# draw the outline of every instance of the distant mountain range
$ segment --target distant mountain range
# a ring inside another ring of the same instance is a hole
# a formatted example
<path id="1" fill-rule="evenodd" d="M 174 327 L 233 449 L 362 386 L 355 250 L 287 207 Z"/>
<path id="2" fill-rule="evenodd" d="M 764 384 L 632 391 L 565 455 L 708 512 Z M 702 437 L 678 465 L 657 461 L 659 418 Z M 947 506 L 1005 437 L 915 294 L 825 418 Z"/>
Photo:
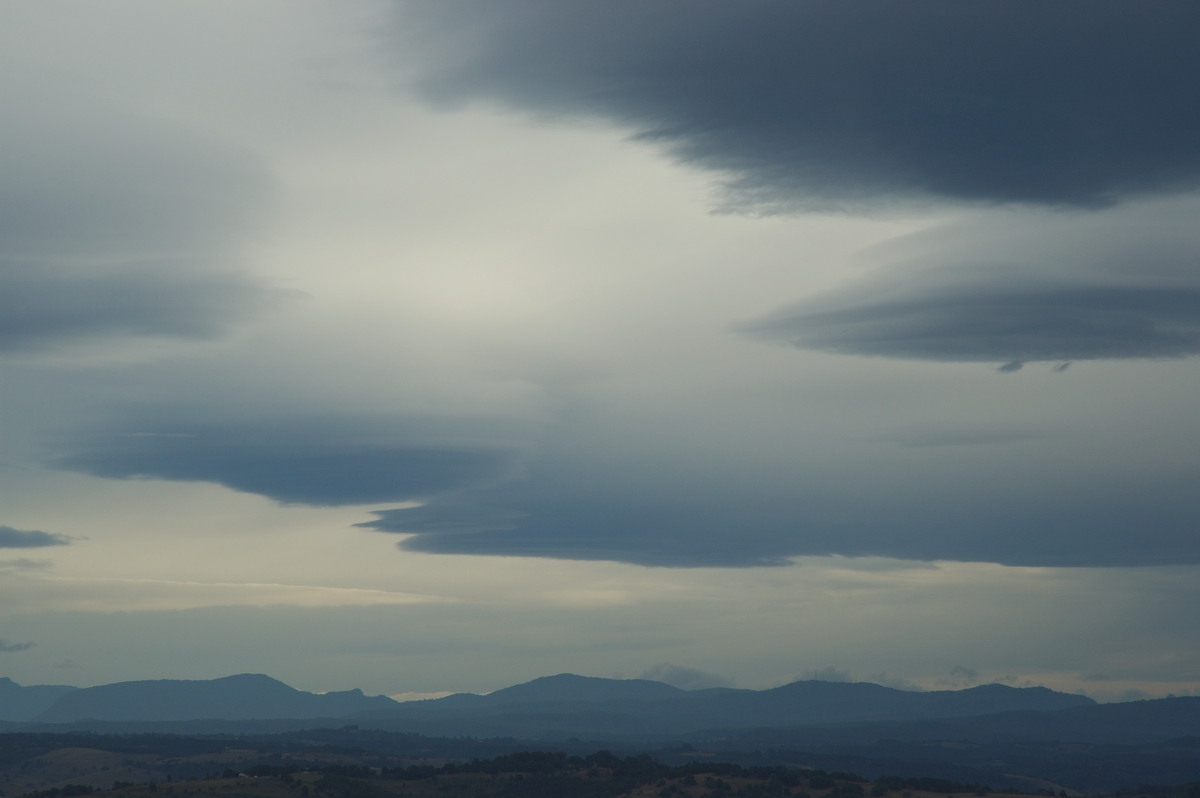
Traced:
<path id="1" fill-rule="evenodd" d="M 1175 698 L 1101 705 L 1086 697 L 1037 688 L 1016 688 L 994 684 L 959 690 L 915 692 L 866 683 L 802 681 L 767 690 L 716 689 L 684 690 L 655 681 L 602 679 L 565 674 L 541 678 L 484 695 L 458 694 L 439 699 L 403 703 L 355 690 L 325 694 L 302 692 L 265 675 L 244 674 L 206 681 L 167 680 L 127 682 L 87 688 L 47 685 L 24 687 L 0 678 L 0 732 L 55 736 L 97 732 L 245 736 L 301 734 L 304 740 L 323 734 L 339 735 L 346 745 L 377 744 L 405 749 L 407 756 L 448 756 L 446 746 L 466 757 L 479 756 L 475 748 L 486 744 L 491 752 L 556 749 L 586 753 L 602 748 L 625 752 L 650 751 L 663 762 L 709 759 L 854 771 L 874 775 L 934 776 L 961 781 L 1039 785 L 1038 778 L 1095 792 L 1143 782 L 1167 783 L 1200 780 L 1200 698 Z"/>
<path id="2" fill-rule="evenodd" d="M 541 739 L 590 738 L 665 738 L 720 728 L 747 729 L 959 717 L 1017 710 L 1047 711 L 1095 703 L 1087 697 L 1054 692 L 1045 688 L 1016 688 L 991 684 L 959 691 L 916 692 L 899 690 L 868 683 L 801 681 L 768 690 L 717 688 L 687 691 L 654 681 L 602 679 L 562 674 L 507 688 L 486 695 L 460 694 L 437 700 L 407 703 L 366 713 L 362 721 L 387 721 L 390 729 L 442 735 L 507 736 Z"/>
<path id="3" fill-rule="evenodd" d="M 541 678 L 484 695 L 458 694 L 439 699 L 401 703 L 384 696 L 366 696 L 359 690 L 321 694 L 302 692 L 263 674 L 244 674 L 211 680 L 164 680 L 123 682 L 93 687 L 43 686 L 21 687 L 8 679 L 0 680 L 0 720 L 57 724 L 85 722 L 172 722 L 210 720 L 336 719 L 425 734 L 535 738 L 669 736 L 717 728 L 743 729 L 951 718 L 1020 710 L 1042 712 L 1094 704 L 1089 698 L 1039 688 L 1015 688 L 995 684 L 954 691 L 914 692 L 865 683 L 802 681 L 767 690 L 721 688 L 687 691 L 657 681 L 604 679 L 566 674 Z"/>
<path id="4" fill-rule="evenodd" d="M 11 705 L 18 711 L 12 712 L 6 693 L 0 693 L 0 719 L 33 721 L 43 723 L 71 723 L 88 720 L 115 721 L 183 721 L 201 719 L 241 720 L 278 719 L 339 718 L 399 704 L 384 696 L 366 697 L 361 690 L 315 694 L 297 690 L 273 678 L 259 674 L 242 674 L 211 680 L 160 680 L 123 682 L 87 688 L 20 688 L 12 693 L 27 700 Z M 46 702 L 37 708 L 38 698 Z"/>

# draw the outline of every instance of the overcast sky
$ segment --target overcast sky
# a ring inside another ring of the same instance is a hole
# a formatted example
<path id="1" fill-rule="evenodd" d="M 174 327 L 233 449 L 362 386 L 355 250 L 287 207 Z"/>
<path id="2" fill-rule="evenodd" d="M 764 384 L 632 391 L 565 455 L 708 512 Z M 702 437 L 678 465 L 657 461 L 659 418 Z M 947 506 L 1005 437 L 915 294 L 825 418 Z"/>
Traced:
<path id="1" fill-rule="evenodd" d="M 848 4 L 839 0 L 525 0 L 177 2 L 11 0 L 0 16 L 0 674 L 26 685 L 267 673 L 302 689 L 386 693 L 483 692 L 551 673 L 658 678 L 683 686 L 766 687 L 813 676 L 933 689 L 997 681 L 1080 691 L 1102 700 L 1200 693 L 1200 55 L 1200 7 L 1189 0 L 918 0 Z"/>

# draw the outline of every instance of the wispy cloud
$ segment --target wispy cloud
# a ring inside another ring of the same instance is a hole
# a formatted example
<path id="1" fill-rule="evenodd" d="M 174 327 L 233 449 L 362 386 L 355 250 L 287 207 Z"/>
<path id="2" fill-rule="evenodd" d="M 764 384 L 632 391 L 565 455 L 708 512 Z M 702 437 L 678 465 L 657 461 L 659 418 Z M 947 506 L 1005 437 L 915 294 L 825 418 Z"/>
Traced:
<path id="1" fill-rule="evenodd" d="M 21 530 L 6 526 L 0 526 L 0 549 L 9 548 L 36 548 L 71 545 L 72 540 L 69 536 L 36 530 Z"/>
<path id="2" fill-rule="evenodd" d="M 687 690 L 693 690 L 717 687 L 733 687 L 733 681 L 729 678 L 694 668 L 664 662 L 655 665 L 640 674 L 638 678 L 661 682 Z"/>
<path id="3" fill-rule="evenodd" d="M 413 605 L 446 602 L 444 598 L 434 595 L 376 589 L 297 584 L 242 582 L 211 582 L 142 578 L 45 577 L 37 582 L 23 585 L 20 597 L 9 597 L 28 609 L 40 611 L 99 612 L 177 611 L 209 607 L 362 607 L 382 605 Z"/>
<path id="4" fill-rule="evenodd" d="M 812 680 L 832 682 L 850 682 L 854 681 L 854 676 L 848 671 L 831 665 L 819 668 L 811 669 L 805 671 L 801 678 L 805 680 Z"/>
<path id="5" fill-rule="evenodd" d="M 980 681 L 980 672 L 976 669 L 961 665 L 955 665 L 949 671 L 948 675 L 938 680 L 938 684 L 946 687 L 957 688 L 967 687 L 976 684 Z"/>
<path id="6" fill-rule="evenodd" d="M 18 559 L 0 560 L 0 573 L 5 573 L 18 574 L 39 571 L 45 571 L 53 567 L 53 562 L 48 560 L 25 558 L 16 558 Z"/>
<path id="7" fill-rule="evenodd" d="M 0 653 L 14 653 L 24 651 L 34 647 L 35 643 L 31 642 L 11 643 L 0 637 Z"/>

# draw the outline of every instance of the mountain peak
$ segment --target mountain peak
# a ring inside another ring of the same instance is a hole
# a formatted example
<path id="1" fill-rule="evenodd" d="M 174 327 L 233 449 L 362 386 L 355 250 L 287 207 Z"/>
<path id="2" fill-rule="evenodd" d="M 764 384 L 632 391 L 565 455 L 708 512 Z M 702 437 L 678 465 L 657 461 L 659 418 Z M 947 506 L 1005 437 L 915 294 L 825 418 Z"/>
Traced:
<path id="1" fill-rule="evenodd" d="M 22 686 L 8 677 L 0 677 L 0 721 L 28 721 L 47 709 L 61 696 L 77 689 L 67 685 L 46 685 Z"/>
<path id="2" fill-rule="evenodd" d="M 498 690 L 486 696 L 490 701 L 580 701 L 587 702 L 625 700 L 643 700 L 676 696 L 684 691 L 661 682 L 639 679 L 612 679 L 582 676 L 568 673 L 560 673 Z"/>

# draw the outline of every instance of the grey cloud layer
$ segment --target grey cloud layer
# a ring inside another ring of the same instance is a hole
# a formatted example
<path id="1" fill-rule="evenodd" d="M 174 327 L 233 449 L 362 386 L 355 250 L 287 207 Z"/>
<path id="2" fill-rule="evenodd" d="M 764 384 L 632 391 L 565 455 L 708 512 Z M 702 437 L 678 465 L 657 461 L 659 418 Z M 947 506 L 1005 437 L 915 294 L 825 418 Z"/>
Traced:
<path id="1" fill-rule="evenodd" d="M 140 336 L 163 336 L 183 338 L 213 338 L 225 332 L 231 325 L 248 319 L 283 296 L 240 273 L 208 271 L 201 265 L 177 261 L 78 266 L 32 261 L 0 261 L 0 283 L 5 287 L 0 297 L 0 351 L 37 351 L 72 342 L 92 342 L 98 339 Z"/>
<path id="2" fill-rule="evenodd" d="M 807 555 L 882 556 L 914 560 L 985 561 L 1017 566 L 1126 566 L 1200 562 L 1193 526 L 1200 500 L 1189 486 L 1200 474 L 1196 469 L 1159 484 L 1117 473 L 1102 476 L 1085 469 L 1032 484 L 1020 474 L 991 463 L 984 451 L 965 469 L 944 470 L 918 454 L 902 458 L 899 466 L 879 468 L 863 463 L 858 483 L 829 484 L 762 472 L 762 486 L 746 485 L 731 477 L 726 483 L 692 484 L 673 491 L 663 484 L 619 484 L 621 476 L 611 472 L 608 485 L 542 462 L 527 480 L 496 491 L 450 494 L 421 508 L 385 510 L 364 527 L 407 535 L 400 547 L 417 551 L 621 561 L 650 566 L 745 567 L 785 564 L 790 557 Z M 877 489 L 896 477 L 895 467 L 923 474 L 920 480 L 900 494 Z M 1006 444 L 1026 447 L 1023 462 L 1032 463 L 1050 451 L 1036 442 Z"/>
<path id="3" fill-rule="evenodd" d="M 1109 446 L 1105 429 L 1055 429 L 1047 419 L 1016 425 L 1008 407 L 996 406 L 989 424 L 939 424 L 931 417 L 907 431 L 875 434 L 869 446 L 844 437 L 823 451 L 797 436 L 795 456 L 783 459 L 797 476 L 752 459 L 735 459 L 742 440 L 712 454 L 732 464 L 716 463 L 707 477 L 676 484 L 673 473 L 694 471 L 694 464 L 659 450 L 657 469 L 632 462 L 582 468 L 563 450 L 530 467 L 529 480 L 494 491 L 448 495 L 421 508 L 383 512 L 372 528 L 410 535 L 400 545 L 416 550 L 623 560 L 648 565 L 771 565 L 797 555 L 878 555 L 908 559 L 953 559 L 1042 566 L 1114 566 L 1200 562 L 1200 548 L 1191 530 L 1200 502 L 1189 484 L 1200 477 L 1194 458 L 1164 454 L 1162 464 L 1125 467 L 1123 458 L 1151 445 L 1135 441 L 1102 470 L 1083 459 L 1030 483 L 1029 469 L 1087 446 Z M 986 214 L 881 244 L 868 255 L 885 265 L 853 284 L 809 299 L 744 327 L 743 332 L 807 348 L 847 354 L 934 361 L 1003 363 L 1011 371 L 1023 362 L 1174 358 L 1200 354 L 1200 279 L 1195 258 L 1194 201 L 1185 199 L 1083 214 Z M 884 396 L 874 401 L 855 395 L 859 423 L 873 429 L 891 414 Z M 837 464 L 862 445 L 873 453 L 845 468 Z M 941 388 L 957 392 L 954 373 L 944 373 Z M 772 419 L 784 435 L 792 423 L 787 415 Z M 969 415 L 977 409 L 965 403 L 951 411 Z M 631 479 L 621 469 L 637 469 L 645 480 Z M 797 419 L 818 411 L 797 408 Z M 724 412 L 747 412 L 735 403 Z"/>
<path id="4" fill-rule="evenodd" d="M 71 541 L 69 537 L 37 530 L 20 530 L 7 526 L 0 526 L 0 548 L 34 548 L 69 545 Z"/>
<path id="5" fill-rule="evenodd" d="M 415 80 L 428 96 L 443 102 L 485 97 L 543 113 L 607 117 L 664 146 L 680 160 L 726 173 L 739 200 L 753 204 L 877 203 L 893 196 L 935 196 L 963 200 L 1100 206 L 1136 194 L 1195 186 L 1200 173 L 1200 56 L 1191 34 L 1200 22 L 1200 8 L 1190 2 L 1041 2 L 929 0 L 918 3 L 752 0 L 737 3 L 641 2 L 634 0 L 581 4 L 525 0 L 500 5 L 469 0 L 406 5 L 402 23 L 406 51 L 421 54 Z"/>
<path id="6" fill-rule="evenodd" d="M 260 219 L 271 185 L 264 169 L 246 153 L 119 107 L 99 106 L 80 98 L 16 96 L 0 164 L 5 179 L 0 191 L 0 352 L 37 351 L 127 336 L 214 337 L 254 315 L 279 294 L 236 270 L 235 250 Z"/>
<path id="7" fill-rule="evenodd" d="M 45 259 L 82 258 L 86 262 L 223 253 L 255 227 L 271 191 L 271 180 L 260 163 L 244 151 L 117 105 L 99 105 L 77 97 L 18 95 L 6 126 L 6 145 L 0 157 L 6 180 L 0 188 L 0 249 L 8 259 Z"/>
<path id="8" fill-rule="evenodd" d="M 846 382 L 847 402 L 792 403 L 808 389 L 789 381 L 781 353 L 729 334 L 729 305 L 664 290 L 659 324 L 628 311 L 635 335 L 686 329 L 667 357 L 632 334 L 605 352 L 605 372 L 586 388 L 564 388 L 540 366 L 510 376 L 557 405 L 563 430 L 510 435 L 501 426 L 466 418 L 354 417 L 354 407 L 434 407 L 429 398 L 473 391 L 470 380 L 423 386 L 475 359 L 442 347 L 475 334 L 466 316 L 442 319 L 456 334 L 423 336 L 416 320 L 398 356 L 386 331 L 363 348 L 332 321 L 327 349 L 301 345 L 234 362 L 211 383 L 192 363 L 121 381 L 117 402 L 186 396 L 204 406 L 129 411 L 51 440 L 54 467 L 107 477 L 211 482 L 287 503 L 321 506 L 426 502 L 416 509 L 386 509 L 369 528 L 406 535 L 401 547 L 416 551 L 611 560 L 667 567 L 778 565 L 797 555 L 880 555 L 909 559 L 983 560 L 1016 565 L 1126 565 L 1200 561 L 1194 537 L 1196 465 L 1185 457 L 1166 482 L 1114 464 L 1111 475 L 1054 466 L 1038 484 L 1026 484 L 1031 462 L 1053 459 L 1066 436 L 1031 433 L 1030 416 L 990 419 L 983 410 L 948 427 L 883 423 L 890 410 L 837 364 L 817 378 Z M 1082 206 L 1090 216 L 1131 212 L 1134 196 L 1194 187 L 1200 174 L 1199 52 L 1192 41 L 1200 8 L 1190 3 L 931 1 L 903 4 L 748 0 L 735 3 L 521 0 L 501 4 L 444 0 L 402 5 L 398 53 L 427 97 L 441 101 L 491 100 L 537 113 L 607 119 L 694 165 L 721 173 L 742 203 L 771 206 L 887 204 L 898 198 Z M 102 338 L 134 336 L 212 337 L 253 316 L 277 295 L 229 266 L 269 195 L 270 181 L 253 158 L 161 123 L 110 108 L 23 119 L 3 164 L 15 178 L 0 188 L 0 350 L 21 352 Z M 746 327 L 754 335 L 816 350 L 906 359 L 1003 363 L 1187 356 L 1200 351 L 1200 284 L 1189 238 L 1119 246 L 1148 217 L 1111 216 L 1108 234 L 1078 228 L 1065 213 L 1034 241 L 1025 216 L 988 229 L 934 233 L 863 283 L 804 300 Z M 520 313 L 529 340 L 551 341 L 565 360 L 603 325 L 538 329 Z M 393 391 L 367 401 L 373 384 L 328 365 L 335 356 L 396 377 Z M 680 427 L 654 439 L 654 414 Z M 758 439 L 729 432 L 757 426 L 774 428 Z M 302 415 L 312 408 L 343 408 L 335 418 Z M 783 440 L 796 452 L 760 452 Z M 839 430 L 816 444 L 826 420 Z M 580 278 L 566 264 L 560 287 Z M 795 264 L 818 276 L 827 264 Z"/>
<path id="9" fill-rule="evenodd" d="M 208 423 L 181 419 L 159 429 L 136 428 L 62 436 L 55 466 L 108 478 L 155 478 L 168 480 L 213 482 L 237 490 L 266 496 L 279 502 L 319 506 L 347 505 L 424 499 L 445 491 L 500 480 L 513 474 L 521 452 L 502 443 L 439 441 L 430 442 L 421 420 L 343 420 L 323 418 L 306 418 L 278 421 Z"/>
<path id="10" fill-rule="evenodd" d="M 1200 243 L 1187 221 L 1196 203 L 1186 200 L 1082 216 L 1064 215 L 1042 219 L 1013 213 L 992 221 L 960 222 L 882 247 L 886 265 L 852 284 L 801 300 L 739 327 L 743 333 L 803 348 L 834 353 L 949 362 L 996 362 L 1011 372 L 1025 362 L 1056 361 L 1060 368 L 1075 360 L 1180 358 L 1200 354 L 1200 265 L 1195 254 Z"/>
<path id="11" fill-rule="evenodd" d="M 1138 358 L 1172 358 L 1200 354 L 1200 289 L 1054 285 L 1035 279 L 1019 286 L 997 285 L 993 277 L 1003 269 L 966 270 L 953 276 L 974 276 L 976 280 L 947 287 L 937 280 L 906 279 L 902 291 L 892 292 L 878 286 L 812 299 L 744 327 L 745 332 L 804 348 L 838 353 L 955 362 L 1021 362 Z"/>

